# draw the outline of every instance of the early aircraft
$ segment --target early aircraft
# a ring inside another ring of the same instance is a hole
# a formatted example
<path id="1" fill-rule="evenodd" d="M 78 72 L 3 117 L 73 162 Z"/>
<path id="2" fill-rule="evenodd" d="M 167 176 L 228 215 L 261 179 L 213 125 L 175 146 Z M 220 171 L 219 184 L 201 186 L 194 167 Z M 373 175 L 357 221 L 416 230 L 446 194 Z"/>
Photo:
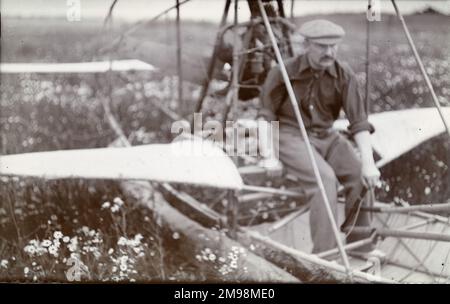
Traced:
<path id="1" fill-rule="evenodd" d="M 389 204 L 378 202 L 369 210 L 375 214 L 371 238 L 315 255 L 308 254 L 311 244 L 308 238 L 307 206 L 296 205 L 273 223 L 242 221 L 242 226 L 238 216 L 240 208 L 253 209 L 258 214 L 256 202 L 277 196 L 302 199 L 301 189 L 285 189 L 250 185 L 246 183 L 245 175 L 265 172 L 257 167 L 257 162 L 240 168 L 219 146 L 195 137 L 167 144 L 156 144 L 132 147 L 122 138 L 121 146 L 96 149 L 54 151 L 0 156 L 0 175 L 56 179 L 75 178 L 155 181 L 162 184 L 161 191 L 169 202 L 189 218 L 207 228 L 226 226 L 231 232 L 229 236 L 276 266 L 289 269 L 291 274 L 302 281 L 329 282 L 353 281 L 358 282 L 442 281 L 450 275 L 450 268 L 447 261 L 438 265 L 429 261 L 430 254 L 443 260 L 450 249 L 449 218 L 435 214 L 439 211 L 450 211 L 450 204 L 441 204 L 413 206 Z M 224 110 L 222 121 L 226 119 L 233 104 L 243 100 L 255 98 L 269 68 L 271 58 L 281 64 L 284 58 L 294 55 L 289 37 L 290 25 L 286 19 L 282 1 L 247 1 L 251 12 L 251 21 L 226 25 L 226 20 L 232 1 L 226 0 L 224 13 L 209 67 L 207 81 L 204 85 L 195 111 L 201 112 L 203 104 L 212 94 L 224 96 Z M 372 137 L 374 149 L 378 157 L 378 166 L 382 167 L 422 143 L 447 131 L 446 121 L 450 121 L 450 107 L 443 108 L 436 103 L 438 110 L 431 108 L 413 109 L 372 114 L 369 118 L 376 130 Z M 135 69 L 155 69 L 149 65 L 136 61 L 112 63 L 85 63 L 55 66 L 25 66 L 2 65 L 1 72 L 75 72 Z M 213 188 L 228 191 L 228 205 L 225 215 L 219 213 L 207 202 L 201 202 L 168 183 Z M 357 256 L 348 257 L 344 252 L 372 242 L 388 252 L 388 260 L 366 260 Z M 222 91 L 211 91 L 209 81 L 218 65 L 228 61 L 233 72 L 229 85 Z M 234 34 L 234 41 L 240 41 L 240 48 L 222 44 L 224 36 L 230 29 Z M 393 1 L 419 65 L 423 73 L 423 66 L 401 15 Z M 167 222 L 177 226 L 180 218 L 171 213 L 164 213 Z M 347 122 L 339 119 L 334 126 L 340 130 L 345 130 Z M 198 240 L 195 235 L 187 233 L 187 240 Z M 428 76 L 424 73 L 425 80 L 434 94 Z M 341 253 L 343 264 L 329 261 L 338 259 Z M 434 246 L 432 251 L 425 245 L 431 242 Z M 197 224 L 192 223 L 188 230 Z M 235 17 L 237 12 L 235 0 Z"/>

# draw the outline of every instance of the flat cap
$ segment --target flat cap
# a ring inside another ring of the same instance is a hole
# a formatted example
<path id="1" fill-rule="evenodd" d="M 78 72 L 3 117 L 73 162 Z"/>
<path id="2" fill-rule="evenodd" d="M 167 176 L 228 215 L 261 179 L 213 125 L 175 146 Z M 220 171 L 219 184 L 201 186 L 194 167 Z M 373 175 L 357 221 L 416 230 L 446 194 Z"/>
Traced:
<path id="1" fill-rule="evenodd" d="M 299 29 L 299 33 L 307 39 L 317 43 L 324 44 L 335 44 L 341 41 L 345 33 L 344 29 L 340 26 L 334 23 L 327 20 L 321 19 L 316 19 L 304 23 Z"/>

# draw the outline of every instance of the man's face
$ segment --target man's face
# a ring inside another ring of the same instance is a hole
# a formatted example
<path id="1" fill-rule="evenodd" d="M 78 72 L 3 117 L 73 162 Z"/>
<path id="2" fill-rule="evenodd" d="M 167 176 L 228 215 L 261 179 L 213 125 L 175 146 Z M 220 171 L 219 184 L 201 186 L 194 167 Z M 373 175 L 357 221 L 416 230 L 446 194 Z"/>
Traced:
<path id="1" fill-rule="evenodd" d="M 338 48 L 337 44 L 330 44 L 332 45 L 324 44 L 319 44 L 308 40 L 306 49 L 308 57 L 313 68 L 320 69 L 324 69 L 332 65 L 336 58 Z"/>

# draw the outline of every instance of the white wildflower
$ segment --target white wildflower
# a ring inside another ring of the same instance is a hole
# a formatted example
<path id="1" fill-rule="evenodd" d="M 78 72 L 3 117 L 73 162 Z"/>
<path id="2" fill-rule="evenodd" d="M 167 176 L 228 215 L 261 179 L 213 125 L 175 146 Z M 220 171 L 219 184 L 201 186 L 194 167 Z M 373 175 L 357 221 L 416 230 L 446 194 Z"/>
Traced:
<path id="1" fill-rule="evenodd" d="M 24 247 L 24 251 L 30 255 L 34 255 L 36 252 L 36 247 L 31 245 L 28 245 Z"/>
<path id="2" fill-rule="evenodd" d="M 29 272 L 29 268 L 27 267 L 25 267 L 24 270 L 23 269 L 25 275 L 27 275 Z"/>
<path id="3" fill-rule="evenodd" d="M 124 202 L 123 201 L 120 197 L 115 197 L 117 198 L 114 198 L 113 202 L 117 205 L 119 206 L 123 206 Z"/>
<path id="4" fill-rule="evenodd" d="M 236 269 L 237 269 L 237 263 L 234 259 L 232 262 L 231 260 L 230 267 Z"/>
<path id="5" fill-rule="evenodd" d="M 58 248 L 56 246 L 52 245 L 50 247 L 49 245 L 48 251 L 51 255 L 56 256 L 58 255 Z"/>
<path id="6" fill-rule="evenodd" d="M 120 263 L 122 264 L 126 264 L 126 263 L 128 260 L 128 256 L 124 255 L 125 256 L 120 257 Z"/>
<path id="7" fill-rule="evenodd" d="M 2 261 L 1 259 L 0 266 L 0 267 L 5 268 L 7 268 L 9 263 L 8 260 L 4 259 Z"/>
<path id="8" fill-rule="evenodd" d="M 68 243 L 70 241 L 70 237 L 66 236 L 63 237 L 63 242 L 66 243 Z"/>
<path id="9" fill-rule="evenodd" d="M 117 244 L 121 246 L 125 246 L 127 243 L 127 239 L 124 237 L 120 237 L 117 243 Z"/>
<path id="10" fill-rule="evenodd" d="M 111 207 L 111 212 L 115 213 L 115 212 L 119 211 L 119 206 L 117 205 L 115 205 Z"/>
<path id="11" fill-rule="evenodd" d="M 51 241 L 46 239 L 47 240 L 44 240 L 41 242 L 41 246 L 46 247 L 48 247 L 53 244 L 52 243 Z"/>
<path id="12" fill-rule="evenodd" d="M 103 209 L 105 209 L 110 208 L 111 204 L 108 200 L 107 202 L 104 202 L 101 207 Z"/>
<path id="13" fill-rule="evenodd" d="M 36 247 L 40 246 L 39 245 L 39 244 L 38 240 L 34 239 L 29 241 L 29 245 Z"/>
<path id="14" fill-rule="evenodd" d="M 60 231 L 55 231 L 53 235 L 55 239 L 61 239 L 63 236 L 62 232 Z"/>
<path id="15" fill-rule="evenodd" d="M 68 248 L 70 252 L 72 252 L 76 251 L 78 246 L 77 247 L 77 242 L 73 242 L 71 241 L 69 245 L 66 247 Z"/>

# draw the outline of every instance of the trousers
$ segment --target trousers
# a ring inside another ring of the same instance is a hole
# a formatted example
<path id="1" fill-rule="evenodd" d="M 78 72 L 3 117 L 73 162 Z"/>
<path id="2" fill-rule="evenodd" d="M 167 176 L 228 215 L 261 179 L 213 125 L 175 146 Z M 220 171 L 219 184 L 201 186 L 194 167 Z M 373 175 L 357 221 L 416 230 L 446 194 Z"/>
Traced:
<path id="1" fill-rule="evenodd" d="M 340 183 L 343 187 L 346 200 L 345 212 L 347 216 L 354 203 L 359 197 L 364 187 L 360 160 L 349 140 L 336 131 L 330 131 L 318 136 L 309 133 L 309 138 L 312 146 L 313 152 L 336 223 L 340 225 L 337 218 L 338 196 L 338 187 Z M 289 173 L 296 175 L 300 187 L 305 190 L 310 210 L 310 228 L 313 245 L 312 253 L 317 253 L 335 248 L 337 244 L 322 196 L 319 190 L 310 159 L 308 155 L 305 142 L 297 128 L 281 125 L 279 133 L 279 145 L 278 150 L 279 158 Z M 368 212 L 359 212 L 355 226 L 370 226 L 370 220 Z M 347 244 L 369 236 L 367 235 L 357 235 L 350 233 L 346 238 Z M 371 250 L 373 246 L 369 245 L 360 249 L 365 251 Z M 361 204 L 367 206 L 369 202 L 366 196 Z"/>

